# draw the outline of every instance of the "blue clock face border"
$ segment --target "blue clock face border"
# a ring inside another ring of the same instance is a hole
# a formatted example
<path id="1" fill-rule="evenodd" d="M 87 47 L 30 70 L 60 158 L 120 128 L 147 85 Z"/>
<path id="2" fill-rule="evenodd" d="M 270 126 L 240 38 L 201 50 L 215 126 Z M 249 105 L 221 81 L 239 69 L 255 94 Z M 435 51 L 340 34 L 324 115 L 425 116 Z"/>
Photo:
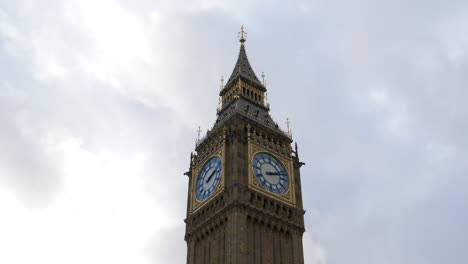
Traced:
<path id="1" fill-rule="evenodd" d="M 262 152 L 255 155 L 253 159 L 253 171 L 255 176 L 261 185 L 267 190 L 273 193 L 278 194 L 283 194 L 288 190 L 289 186 L 289 177 L 287 172 L 285 168 L 282 164 L 277 158 L 270 154 L 265 152 Z"/>
<path id="2" fill-rule="evenodd" d="M 205 200 L 210 197 L 215 190 L 219 183 L 221 178 L 222 168 L 222 160 L 216 156 L 209 159 L 205 164 L 199 174 L 195 188 L 196 196 L 198 200 Z"/>

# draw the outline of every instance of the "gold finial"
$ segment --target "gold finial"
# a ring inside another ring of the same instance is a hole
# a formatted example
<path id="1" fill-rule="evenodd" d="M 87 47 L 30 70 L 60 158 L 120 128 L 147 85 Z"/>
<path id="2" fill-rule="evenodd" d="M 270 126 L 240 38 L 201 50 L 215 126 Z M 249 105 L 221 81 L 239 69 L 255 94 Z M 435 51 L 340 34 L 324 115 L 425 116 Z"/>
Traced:
<path id="1" fill-rule="evenodd" d="M 199 125 L 197 131 L 198 135 L 197 138 L 197 142 L 200 141 L 200 134 L 202 131 Z"/>
<path id="2" fill-rule="evenodd" d="M 224 79 L 222 75 L 220 81 L 221 81 L 220 88 L 220 92 L 224 87 Z"/>
<path id="3" fill-rule="evenodd" d="M 246 40 L 247 31 L 246 33 L 244 30 L 243 24 L 241 27 L 241 31 L 237 33 L 239 33 L 239 40 L 242 45 L 243 45 Z"/>

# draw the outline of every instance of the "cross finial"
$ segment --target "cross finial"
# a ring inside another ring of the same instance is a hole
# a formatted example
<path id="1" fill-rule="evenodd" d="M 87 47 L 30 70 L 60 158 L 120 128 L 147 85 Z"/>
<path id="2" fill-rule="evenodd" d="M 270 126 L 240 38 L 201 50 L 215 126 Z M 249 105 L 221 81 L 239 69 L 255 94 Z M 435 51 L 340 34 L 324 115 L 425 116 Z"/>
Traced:
<path id="1" fill-rule="evenodd" d="M 239 33 L 239 40 L 242 45 L 243 45 L 246 40 L 247 31 L 246 33 L 244 30 L 243 24 L 241 27 L 241 31 L 237 33 Z"/>
<path id="2" fill-rule="evenodd" d="M 198 126 L 197 133 L 198 133 L 197 138 L 197 143 L 200 139 L 200 134 L 202 131 L 200 127 L 201 126 Z"/>

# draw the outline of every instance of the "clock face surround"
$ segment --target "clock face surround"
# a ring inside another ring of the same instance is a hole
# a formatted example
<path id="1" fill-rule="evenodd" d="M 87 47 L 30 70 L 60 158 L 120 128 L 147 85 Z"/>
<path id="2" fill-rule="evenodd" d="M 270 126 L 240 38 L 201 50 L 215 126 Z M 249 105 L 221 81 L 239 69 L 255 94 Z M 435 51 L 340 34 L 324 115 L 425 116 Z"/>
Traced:
<path id="1" fill-rule="evenodd" d="M 269 153 L 263 152 L 255 155 L 253 159 L 253 170 L 254 174 L 259 182 L 264 188 L 273 193 L 278 194 L 283 194 L 288 190 L 289 186 L 289 177 L 287 172 L 285 168 L 279 160 Z"/>
<path id="2" fill-rule="evenodd" d="M 222 169 L 222 162 L 219 157 L 215 156 L 208 160 L 203 167 L 198 177 L 196 184 L 195 191 L 197 199 L 202 200 L 206 200 L 214 191 L 218 185 L 220 181 Z"/>

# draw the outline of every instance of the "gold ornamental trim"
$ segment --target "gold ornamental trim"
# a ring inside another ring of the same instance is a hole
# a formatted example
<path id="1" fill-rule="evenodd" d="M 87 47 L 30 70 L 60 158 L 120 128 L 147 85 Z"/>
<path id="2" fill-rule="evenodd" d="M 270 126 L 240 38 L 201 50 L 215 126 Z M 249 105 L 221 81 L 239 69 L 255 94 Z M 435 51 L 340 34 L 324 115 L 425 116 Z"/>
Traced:
<path id="1" fill-rule="evenodd" d="M 296 205 L 295 194 L 295 186 L 293 170 L 293 162 L 292 157 L 288 157 L 277 152 L 268 149 L 262 146 L 255 143 L 249 138 L 248 148 L 249 154 L 248 160 L 249 172 L 249 188 L 258 191 L 267 196 L 280 201 L 285 202 L 294 206 Z M 267 153 L 273 156 L 281 162 L 284 167 L 287 171 L 290 183 L 286 192 L 282 194 L 276 194 L 269 191 L 263 187 L 254 174 L 253 167 L 253 158 L 260 153 Z"/>
<path id="2" fill-rule="evenodd" d="M 205 158 L 197 164 L 193 171 L 194 178 L 193 178 L 190 190 L 190 195 L 191 199 L 190 206 L 190 214 L 193 214 L 205 204 L 221 193 L 225 187 L 225 144 L 224 141 L 222 145 L 210 155 Z M 220 177 L 221 179 L 215 191 L 205 200 L 199 200 L 196 196 L 195 189 L 197 181 L 200 175 L 199 175 L 202 169 L 206 163 L 213 157 L 217 157 L 221 159 L 222 163 L 221 175 Z"/>

